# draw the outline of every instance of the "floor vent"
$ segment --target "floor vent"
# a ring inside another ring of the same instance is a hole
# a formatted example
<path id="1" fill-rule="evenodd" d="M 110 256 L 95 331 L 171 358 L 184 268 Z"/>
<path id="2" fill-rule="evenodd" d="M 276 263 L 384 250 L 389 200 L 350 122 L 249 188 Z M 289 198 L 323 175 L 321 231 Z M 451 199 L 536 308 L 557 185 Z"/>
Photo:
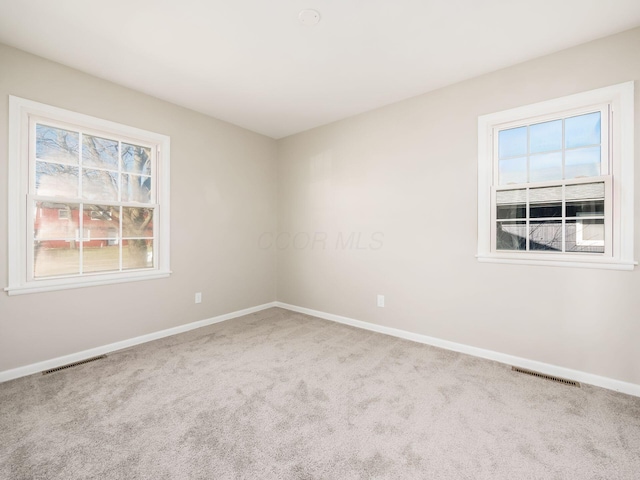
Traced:
<path id="1" fill-rule="evenodd" d="M 580 387 L 580 383 L 579 382 L 550 375 L 518 367 L 512 366 L 513 371 L 533 376 L 556 382 L 571 386 Z"/>
<path id="2" fill-rule="evenodd" d="M 72 363 L 55 368 L 43 371 L 42 374 L 45 375 L 57 372 L 66 369 L 74 367 L 101 359 L 106 358 L 106 355 L 102 355 L 93 357 L 80 361 Z"/>

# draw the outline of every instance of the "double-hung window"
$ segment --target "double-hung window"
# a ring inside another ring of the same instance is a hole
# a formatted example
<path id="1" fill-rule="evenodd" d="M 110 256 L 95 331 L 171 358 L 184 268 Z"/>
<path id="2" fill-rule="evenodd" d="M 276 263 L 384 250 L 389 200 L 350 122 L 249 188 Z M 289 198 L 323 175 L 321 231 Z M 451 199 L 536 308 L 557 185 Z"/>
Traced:
<path id="1" fill-rule="evenodd" d="M 15 97 L 10 97 L 9 248 L 9 294 L 24 293 L 163 277 L 169 275 L 169 137 Z"/>
<path id="2" fill-rule="evenodd" d="M 479 117 L 478 258 L 482 261 L 627 269 L 633 269 L 633 174 L 633 81 L 563 98 Z"/>

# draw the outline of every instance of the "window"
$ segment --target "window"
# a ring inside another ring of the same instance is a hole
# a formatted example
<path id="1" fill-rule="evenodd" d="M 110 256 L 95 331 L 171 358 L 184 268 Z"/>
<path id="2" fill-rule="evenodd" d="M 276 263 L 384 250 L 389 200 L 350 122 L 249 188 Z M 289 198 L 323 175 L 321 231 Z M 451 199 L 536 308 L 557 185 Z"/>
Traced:
<path id="1" fill-rule="evenodd" d="M 164 277 L 169 273 L 169 137 L 126 126 L 11 96 L 10 100 L 9 243 L 9 294 L 25 293 Z"/>
<path id="2" fill-rule="evenodd" d="M 70 210 L 66 208 L 62 208 L 58 209 L 58 219 L 61 220 L 69 220 L 70 218 Z"/>
<path id="3" fill-rule="evenodd" d="M 478 212 L 478 260 L 491 262 L 633 269 L 633 198 L 634 194 L 633 111 L 633 81 L 571 96 L 479 117 Z"/>

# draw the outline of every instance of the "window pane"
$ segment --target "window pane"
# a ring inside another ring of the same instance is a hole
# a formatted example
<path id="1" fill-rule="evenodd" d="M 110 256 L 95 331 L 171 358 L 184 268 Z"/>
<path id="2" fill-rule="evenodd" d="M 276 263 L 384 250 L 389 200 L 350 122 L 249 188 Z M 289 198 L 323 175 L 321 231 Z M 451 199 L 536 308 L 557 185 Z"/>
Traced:
<path id="1" fill-rule="evenodd" d="M 122 253 L 123 257 L 123 269 L 153 268 L 153 240 L 142 240 L 123 240 L 123 249 Z"/>
<path id="2" fill-rule="evenodd" d="M 118 142 L 113 140 L 106 139 L 85 134 L 83 137 L 83 149 L 82 151 L 83 165 L 114 170 L 118 170 Z"/>
<path id="3" fill-rule="evenodd" d="M 566 207 L 566 217 L 572 217 L 589 216 L 600 215 L 598 216 L 604 215 L 604 200 L 586 200 L 588 201 L 567 202 Z"/>
<path id="4" fill-rule="evenodd" d="M 74 241 L 46 241 L 40 242 L 36 241 L 34 245 L 34 277 L 38 278 L 54 276 L 79 274 L 79 243 Z"/>
<path id="5" fill-rule="evenodd" d="M 594 176 L 599 176 L 601 173 L 601 154 L 600 147 L 593 147 L 589 148 L 583 148 L 575 150 L 566 151 L 565 156 L 565 178 L 567 179 Z"/>
<path id="6" fill-rule="evenodd" d="M 56 242 L 49 244 L 42 241 L 45 240 L 75 240 L 78 234 L 78 217 L 79 205 L 75 204 L 65 204 L 37 201 L 34 205 L 34 235 L 35 239 L 41 241 L 42 246 L 51 247 Z M 56 245 L 60 246 L 64 246 L 64 244 L 58 242 Z"/>
<path id="7" fill-rule="evenodd" d="M 151 175 L 151 149 L 146 147 L 137 146 L 129 144 L 123 143 L 122 148 L 123 168 L 125 172 L 147 175 Z"/>
<path id="8" fill-rule="evenodd" d="M 566 225 L 566 251 L 589 253 L 604 253 L 605 237 L 604 219 L 585 219 L 583 220 L 567 220 Z"/>
<path id="9" fill-rule="evenodd" d="M 526 189 L 519 189 L 517 190 L 505 190 L 496 192 L 497 215 L 497 219 L 526 218 Z"/>
<path id="10" fill-rule="evenodd" d="M 37 161 L 36 163 L 35 186 L 37 195 L 51 196 L 77 197 L 78 187 L 78 167 L 57 164 Z"/>
<path id="11" fill-rule="evenodd" d="M 530 205 L 530 218 L 543 218 L 562 217 L 562 202 L 551 202 L 549 203 L 538 203 Z"/>
<path id="12" fill-rule="evenodd" d="M 565 188 L 565 194 L 567 201 L 572 200 L 599 199 L 604 199 L 605 191 L 605 187 L 604 182 L 598 182 L 596 183 L 592 183 L 573 185 L 567 185 Z"/>
<path id="13" fill-rule="evenodd" d="M 527 128 L 526 126 L 499 131 L 499 158 L 502 159 L 508 157 L 522 156 L 527 154 Z"/>
<path id="14" fill-rule="evenodd" d="M 573 117 L 565 119 L 565 144 L 566 148 L 572 148 L 590 145 L 599 145 L 601 142 L 601 124 L 600 111 Z"/>
<path id="15" fill-rule="evenodd" d="M 79 140 L 79 133 L 44 125 L 40 124 L 36 124 L 36 158 L 46 160 L 70 164 L 78 164 Z"/>
<path id="16" fill-rule="evenodd" d="M 530 153 L 548 152 L 562 149 L 562 120 L 556 120 L 552 121 L 536 124 L 530 126 Z"/>
<path id="17" fill-rule="evenodd" d="M 591 243 L 595 243 L 604 244 L 605 238 L 604 219 L 585 219 L 576 221 L 578 244 Z"/>
<path id="18" fill-rule="evenodd" d="M 525 218 L 526 214 L 526 204 L 514 204 L 512 205 L 497 205 L 497 218 L 502 219 Z"/>
<path id="19" fill-rule="evenodd" d="M 520 158 L 516 158 L 505 160 L 499 160 L 499 185 L 527 183 L 527 157 L 522 157 Z"/>
<path id="20" fill-rule="evenodd" d="M 539 182 L 562 179 L 562 152 L 556 152 L 547 154 L 533 155 L 530 158 L 530 165 L 529 182 Z"/>
<path id="21" fill-rule="evenodd" d="M 497 222 L 496 229 L 497 236 L 496 239 L 496 248 L 499 250 L 526 250 L 526 223 L 522 221 L 506 221 L 502 222 Z"/>
<path id="22" fill-rule="evenodd" d="M 84 230 L 83 240 L 108 239 L 113 243 L 114 239 L 117 242 L 119 227 L 119 207 L 84 204 L 83 224 Z M 99 246 L 103 246 L 101 243 Z"/>
<path id="23" fill-rule="evenodd" d="M 130 202 L 151 203 L 151 177 L 144 176 L 123 174 L 122 177 L 122 202 Z"/>
<path id="24" fill-rule="evenodd" d="M 518 189 L 514 190 L 504 190 L 496 192 L 496 201 L 498 205 L 510 204 L 519 203 L 526 203 L 527 195 L 526 189 Z"/>
<path id="25" fill-rule="evenodd" d="M 551 187 L 536 188 L 530 189 L 529 194 L 529 200 L 531 204 L 552 202 L 556 201 L 561 202 L 562 200 L 562 186 L 555 186 Z"/>
<path id="26" fill-rule="evenodd" d="M 153 219 L 154 209 L 148 208 L 139 208 L 123 207 L 123 216 L 122 220 L 123 238 L 140 237 L 153 237 Z"/>
<path id="27" fill-rule="evenodd" d="M 85 205 L 85 214 L 88 218 L 85 220 L 89 220 L 92 222 L 111 222 L 115 219 L 117 222 L 118 216 L 118 207 L 105 206 L 91 205 Z"/>
<path id="28" fill-rule="evenodd" d="M 551 221 L 535 221 L 530 222 L 529 235 L 529 246 L 530 250 L 558 251 L 562 251 L 562 222 L 557 220 Z"/>
<path id="29" fill-rule="evenodd" d="M 108 240 L 93 240 L 83 242 L 83 273 L 111 271 L 119 271 L 119 245 L 110 245 Z"/>
<path id="30" fill-rule="evenodd" d="M 83 198 L 95 200 L 118 201 L 118 174 L 114 172 L 110 172 L 101 170 L 87 169 L 83 169 Z"/>

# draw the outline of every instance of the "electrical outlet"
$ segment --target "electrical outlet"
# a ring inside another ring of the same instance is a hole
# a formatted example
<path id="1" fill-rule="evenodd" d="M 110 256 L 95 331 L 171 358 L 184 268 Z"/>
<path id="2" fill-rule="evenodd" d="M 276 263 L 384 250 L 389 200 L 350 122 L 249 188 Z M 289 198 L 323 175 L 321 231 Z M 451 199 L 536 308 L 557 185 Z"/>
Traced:
<path id="1" fill-rule="evenodd" d="M 385 305 L 385 299 L 384 295 L 377 295 L 377 306 L 380 307 L 384 307 Z"/>
<path id="2" fill-rule="evenodd" d="M 195 303 L 198 304 L 202 302 L 202 294 L 201 292 L 197 292 L 196 294 L 195 292 Z"/>

